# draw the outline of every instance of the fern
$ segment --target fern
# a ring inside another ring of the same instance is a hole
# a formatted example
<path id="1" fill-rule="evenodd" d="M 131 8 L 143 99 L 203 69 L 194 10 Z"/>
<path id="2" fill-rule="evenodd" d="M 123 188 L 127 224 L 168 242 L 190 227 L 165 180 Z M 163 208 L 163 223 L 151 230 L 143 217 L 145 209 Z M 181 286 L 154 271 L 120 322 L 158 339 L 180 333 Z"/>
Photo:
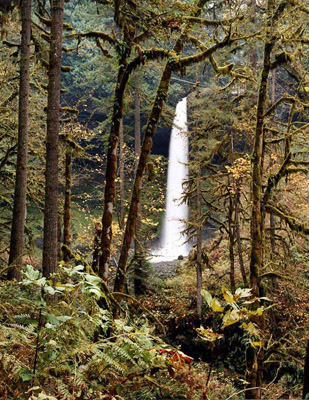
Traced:
<path id="1" fill-rule="evenodd" d="M 141 398 L 153 399 L 152 391 L 157 391 L 153 382 L 147 378 L 147 373 L 153 366 L 163 368 L 165 361 L 159 352 L 160 340 L 152 336 L 146 320 L 139 320 L 135 326 L 129 317 L 113 321 L 110 313 L 100 308 L 91 294 L 83 292 L 81 282 L 74 283 L 77 291 L 65 293 L 62 299 L 56 303 L 43 303 L 36 294 L 36 286 L 32 292 L 29 284 L 26 290 L 21 290 L 18 284 L 0 285 L 0 306 L 3 313 L 0 322 L 0 378 L 7 390 L 6 397 L 27 400 L 25 393 L 35 385 L 40 388 L 45 388 L 51 396 L 72 399 L 76 398 L 77 393 L 87 393 L 87 400 L 98 400 L 116 390 L 118 398 L 130 400 Z M 112 329 L 112 336 L 94 342 L 93 337 L 98 328 Z M 125 376 L 126 380 L 115 389 L 115 382 L 121 382 Z M 139 377 L 139 386 L 134 383 L 135 375 Z M 78 311 L 78 307 L 83 307 L 83 313 Z M 35 377 L 32 373 L 35 361 Z M 71 319 L 60 317 L 69 315 Z M 0 386 L 0 398 L 2 394 Z"/>
<path id="2" fill-rule="evenodd" d="M 102 361 L 103 360 L 109 368 L 112 368 L 123 374 L 124 374 L 125 370 L 125 369 L 114 357 L 113 359 L 113 355 L 103 351 L 101 351 L 97 353 L 95 357 L 98 359 L 95 360 L 95 364 L 100 364 Z M 100 356 L 99 357 L 99 358 L 96 357 Z"/>
<path id="3" fill-rule="evenodd" d="M 24 331 L 30 335 L 36 334 L 37 325 L 32 323 L 29 323 L 31 324 L 24 326 L 26 325 L 24 325 L 13 323 L 7 325 L 9 326 L 9 327 L 18 329 Z"/>
<path id="4" fill-rule="evenodd" d="M 116 345 L 118 344 L 113 344 L 111 348 L 112 348 L 113 352 L 125 360 L 131 361 L 132 364 L 137 365 L 136 362 L 129 352 L 122 346 Z"/>

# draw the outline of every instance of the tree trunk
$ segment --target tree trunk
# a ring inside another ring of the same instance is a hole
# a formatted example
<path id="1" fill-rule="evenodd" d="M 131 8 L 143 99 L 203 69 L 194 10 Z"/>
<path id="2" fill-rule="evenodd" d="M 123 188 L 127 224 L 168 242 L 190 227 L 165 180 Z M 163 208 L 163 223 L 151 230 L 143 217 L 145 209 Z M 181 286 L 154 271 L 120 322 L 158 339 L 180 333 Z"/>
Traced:
<path id="1" fill-rule="evenodd" d="M 64 224 L 63 231 L 64 235 L 63 240 L 63 259 L 66 263 L 70 260 L 69 250 L 71 243 L 70 225 L 71 223 L 71 208 L 72 174 L 72 155 L 70 151 L 67 151 L 65 158 L 65 196 L 64 207 L 63 226 Z"/>
<path id="2" fill-rule="evenodd" d="M 240 189 L 238 186 L 236 190 L 235 207 L 235 220 L 236 236 L 238 253 L 240 269 L 242 277 L 245 287 L 248 287 L 248 281 L 245 269 L 244 261 L 243 256 L 241 240 L 240 225 L 239 213 L 240 195 Z"/>
<path id="3" fill-rule="evenodd" d="M 147 271 L 143 270 L 145 256 L 140 242 L 142 222 L 141 221 L 141 216 L 140 213 L 137 217 L 134 239 L 134 256 L 135 260 L 134 267 L 135 265 L 134 276 L 134 291 L 135 295 L 140 295 L 145 293 L 147 288 L 145 284 L 145 280 L 147 279 Z M 135 140 L 134 144 L 135 158 L 135 163 L 134 168 L 136 173 L 139 158 L 141 151 L 141 125 L 140 110 L 139 77 L 136 75 L 135 82 L 134 105 L 135 134 L 134 135 Z"/>
<path id="4" fill-rule="evenodd" d="M 100 241 L 102 230 L 102 226 L 101 222 L 96 222 L 95 225 L 94 242 L 93 255 L 92 268 L 95 273 L 98 273 L 99 263 L 100 242 Z"/>
<path id="5" fill-rule="evenodd" d="M 250 266 L 250 282 L 253 296 L 259 297 L 260 285 L 259 273 L 263 263 L 263 228 L 262 193 L 262 179 L 263 173 L 262 169 L 264 142 L 264 116 L 266 108 L 269 74 L 271 66 L 271 55 L 275 42 L 275 37 L 272 32 L 274 19 L 272 15 L 274 8 L 274 0 L 268 0 L 267 5 L 268 22 L 266 27 L 267 31 L 264 45 L 262 69 L 258 95 L 256 124 L 254 144 L 252 159 L 252 201 L 251 224 L 251 243 Z M 246 391 L 246 399 L 261 399 L 261 389 L 263 366 L 263 348 L 258 349 L 251 348 L 247 356 L 247 375 L 248 387 L 253 389 Z M 264 321 L 263 317 L 257 317 L 255 323 L 263 330 Z"/>
<path id="6" fill-rule="evenodd" d="M 308 339 L 307 343 L 305 359 L 304 368 L 304 376 L 303 389 L 303 393 L 302 398 L 304 399 L 309 398 L 308 393 L 309 395 L 309 341 Z"/>
<path id="7" fill-rule="evenodd" d="M 19 266 L 22 264 L 22 257 L 24 249 L 25 235 L 26 206 L 27 184 L 27 169 L 28 147 L 29 115 L 29 90 L 30 68 L 30 47 L 31 25 L 31 0 L 22 0 L 20 13 L 22 22 L 21 41 L 20 75 L 19 98 L 18 127 L 18 137 L 17 158 L 14 200 L 11 233 L 9 263 L 10 267 L 8 271 L 8 279 L 21 279 L 21 271 Z"/>
<path id="8" fill-rule="evenodd" d="M 139 79 L 140 78 L 136 77 L 135 82 L 135 91 L 134 95 L 135 111 L 134 115 L 135 117 L 135 137 L 134 135 L 135 141 L 134 143 L 135 147 L 135 171 L 136 171 L 138 164 L 138 160 L 141 150 L 141 129 L 140 108 L 140 104 L 139 83 Z"/>
<path id="9" fill-rule="evenodd" d="M 43 276 L 48 277 L 55 272 L 57 263 L 57 231 L 58 209 L 58 146 L 60 122 L 59 114 L 60 98 L 61 68 L 62 43 L 63 21 L 63 14 L 64 0 L 53 0 L 51 4 L 51 34 L 49 58 L 48 83 L 47 120 L 46 153 L 45 190 L 44 225 L 43 260 Z"/>
<path id="10" fill-rule="evenodd" d="M 275 216 L 272 212 L 270 215 L 270 235 L 271 255 L 271 259 L 274 259 L 276 250 L 275 235 L 276 220 Z M 275 91 L 276 77 L 275 70 L 272 71 L 271 88 L 271 100 L 272 106 L 275 102 Z M 270 166 L 272 166 L 273 162 L 271 160 L 270 162 Z"/>
<path id="11" fill-rule="evenodd" d="M 62 221 L 61 214 L 59 211 L 58 215 L 57 230 L 57 262 L 60 262 L 61 260 L 61 253 L 62 235 Z"/>
<path id="12" fill-rule="evenodd" d="M 260 82 L 257 109 L 257 119 L 256 123 L 254 147 L 252 157 L 252 202 L 251 225 L 251 243 L 250 270 L 250 282 L 255 296 L 259 296 L 259 270 L 262 265 L 263 243 L 263 234 L 262 207 L 261 203 L 262 197 L 262 174 L 263 144 L 264 134 L 263 130 L 264 124 L 264 115 L 266 107 L 267 93 L 268 77 L 270 69 L 270 55 L 274 45 L 274 40 L 270 40 L 266 37 L 266 42 L 264 46 L 264 56 L 263 67 Z M 273 9 L 268 4 L 268 9 Z M 267 1 L 271 4 L 271 0 Z"/>
<path id="13" fill-rule="evenodd" d="M 99 275 L 104 281 L 108 280 L 112 235 L 113 209 L 115 204 L 116 194 L 117 159 L 117 151 L 120 134 L 120 122 L 123 117 L 123 105 L 125 86 L 127 85 L 121 85 L 121 83 L 127 63 L 127 52 L 119 60 L 119 67 L 114 99 L 111 129 L 109 136 L 109 142 L 107 158 L 105 181 L 104 204 L 104 208 L 102 220 L 101 247 L 101 254 L 99 258 Z"/>
<path id="14" fill-rule="evenodd" d="M 196 184 L 196 202 L 197 220 L 199 221 L 196 233 L 197 252 L 196 261 L 196 275 L 197 281 L 196 279 L 197 301 L 197 315 L 200 321 L 202 317 L 202 297 L 201 293 L 202 287 L 202 229 L 200 225 L 201 217 L 202 217 L 201 196 L 200 173 L 200 167 L 198 167 L 198 171 L 199 176 L 197 177 Z M 197 161 L 199 164 L 199 159 Z"/>
<path id="15" fill-rule="evenodd" d="M 257 50 L 258 49 L 254 48 L 250 51 L 249 55 L 249 59 L 253 69 L 254 73 L 256 73 L 257 65 Z M 256 0 L 252 0 L 251 3 L 251 23 L 254 24 L 255 24 L 256 20 L 256 11 L 257 7 Z"/>
<path id="16" fill-rule="evenodd" d="M 230 272 L 230 283 L 231 293 L 235 293 L 236 288 L 235 281 L 235 258 L 234 254 L 235 234 L 235 221 L 233 220 L 234 206 L 233 198 L 233 194 L 230 189 L 231 182 L 230 180 L 230 176 L 228 176 L 228 224 L 229 246 L 229 250 Z M 234 159 L 234 147 L 232 131 L 230 131 L 229 144 L 229 156 L 228 158 L 232 165 Z"/>
<path id="17" fill-rule="evenodd" d="M 235 264 L 234 249 L 235 237 L 234 226 L 233 215 L 234 207 L 232 193 L 229 193 L 229 197 L 228 202 L 229 202 L 228 209 L 228 220 L 229 242 L 229 250 L 230 272 L 230 284 L 232 293 L 235 293 L 236 288 L 235 281 Z"/>
<path id="18" fill-rule="evenodd" d="M 119 154 L 119 167 L 120 189 L 120 215 L 119 224 L 121 229 L 123 229 L 124 225 L 125 213 L 125 174 L 124 165 L 125 161 L 124 156 L 124 133 L 123 124 L 123 120 L 122 118 L 120 125 L 120 133 Z"/>
<path id="19" fill-rule="evenodd" d="M 197 248 L 196 261 L 196 288 L 197 310 L 197 316 L 201 323 L 202 317 L 202 297 L 201 293 L 202 287 L 202 272 L 203 274 L 202 263 L 203 250 L 202 247 L 202 228 L 200 224 L 202 216 L 201 191 L 201 169 L 198 144 L 196 145 L 195 152 L 195 160 L 197 169 L 196 184 L 196 220 L 198 221 L 198 225 L 196 231 L 196 244 Z M 199 70 L 198 65 L 196 65 L 195 82 L 199 82 Z M 198 138 L 198 134 L 199 123 L 197 120 L 196 127 L 196 134 Z M 196 97 L 198 97 L 198 91 L 196 91 Z"/>

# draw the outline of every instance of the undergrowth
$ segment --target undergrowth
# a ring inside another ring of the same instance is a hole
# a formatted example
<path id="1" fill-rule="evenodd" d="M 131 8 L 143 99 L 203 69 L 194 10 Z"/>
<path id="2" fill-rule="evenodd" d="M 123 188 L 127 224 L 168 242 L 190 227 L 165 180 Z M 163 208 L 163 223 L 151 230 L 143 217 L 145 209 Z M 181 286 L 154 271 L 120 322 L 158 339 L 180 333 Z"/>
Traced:
<path id="1" fill-rule="evenodd" d="M 127 399 L 166 399 L 170 398 L 189 399 L 200 398 L 206 378 L 207 368 L 202 371 L 195 366 L 192 359 L 165 343 L 154 334 L 154 327 L 150 325 L 144 314 L 134 315 L 134 323 L 128 312 L 123 318 L 113 321 L 110 312 L 98 306 L 98 300 L 102 295 L 99 277 L 85 273 L 82 266 L 69 268 L 62 265 L 52 282 L 45 279 L 32 266 L 27 266 L 21 284 L 14 282 L 0 282 L 0 306 L 1 310 L 0 333 L 0 399 L 27 399 L 31 400 L 48 399 Z"/>

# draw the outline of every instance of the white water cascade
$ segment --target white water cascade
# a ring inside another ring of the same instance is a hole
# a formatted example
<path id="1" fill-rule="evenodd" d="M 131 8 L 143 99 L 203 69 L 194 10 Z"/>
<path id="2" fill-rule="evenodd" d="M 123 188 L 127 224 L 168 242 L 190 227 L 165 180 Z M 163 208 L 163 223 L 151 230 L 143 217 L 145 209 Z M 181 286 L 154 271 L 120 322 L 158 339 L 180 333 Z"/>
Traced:
<path id="1" fill-rule="evenodd" d="M 187 256 L 189 251 L 189 244 L 185 243 L 187 238 L 181 233 L 185 228 L 184 220 L 188 218 L 188 205 L 185 203 L 180 204 L 183 193 L 183 182 L 188 178 L 188 147 L 187 124 L 187 98 L 184 98 L 177 104 L 175 114 L 169 147 L 169 159 L 167 179 L 166 204 L 166 208 L 163 225 L 163 231 L 159 249 L 156 250 L 153 259 L 154 262 L 167 261 L 177 259 L 179 255 Z"/>

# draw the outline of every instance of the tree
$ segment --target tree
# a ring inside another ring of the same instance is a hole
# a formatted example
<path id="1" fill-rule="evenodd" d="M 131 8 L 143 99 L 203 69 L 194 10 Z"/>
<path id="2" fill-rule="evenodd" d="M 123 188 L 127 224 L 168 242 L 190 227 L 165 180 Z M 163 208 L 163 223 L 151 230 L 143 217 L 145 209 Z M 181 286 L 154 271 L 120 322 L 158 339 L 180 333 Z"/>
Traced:
<path id="1" fill-rule="evenodd" d="M 287 1 L 283 1 L 277 6 L 274 0 L 268 0 L 267 5 L 267 20 L 265 41 L 263 47 L 263 58 L 259 83 L 257 105 L 257 110 L 254 143 L 252 155 L 252 199 L 251 222 L 251 241 L 250 264 L 250 285 L 255 296 L 259 296 L 261 290 L 260 271 L 263 265 L 265 246 L 264 241 L 265 219 L 265 211 L 275 214 L 276 209 L 270 204 L 273 190 L 278 184 L 281 179 L 288 173 L 291 157 L 291 139 L 290 132 L 292 128 L 295 103 L 297 102 L 296 98 L 289 96 L 284 96 L 267 109 L 269 75 L 273 69 L 283 64 L 290 63 L 294 59 L 292 55 L 286 51 L 277 53 L 273 62 L 271 58 L 273 51 L 277 45 L 279 26 L 280 20 L 286 9 L 289 4 Z M 284 159 L 278 171 L 273 175 L 269 176 L 265 190 L 263 189 L 264 167 L 266 135 L 267 129 L 266 123 L 267 117 L 271 115 L 282 102 L 286 102 L 291 104 L 289 113 L 284 141 Z M 255 399 L 261 399 L 261 390 L 263 367 L 263 349 L 251 349 L 247 356 L 248 366 L 248 373 L 247 380 L 251 389 L 246 392 L 246 398 Z M 264 317 L 257 318 L 257 323 L 261 330 L 264 330 Z M 254 307 L 258 307 L 257 303 Z"/>
<path id="2" fill-rule="evenodd" d="M 125 153 L 124 130 L 123 123 L 123 119 L 121 120 L 120 129 L 119 154 L 119 177 L 120 183 L 119 181 L 120 189 L 120 213 L 119 217 L 120 227 L 122 230 L 124 226 L 125 214 Z"/>
<path id="3" fill-rule="evenodd" d="M 134 291 L 135 295 L 139 295 L 144 293 L 146 289 L 146 285 L 145 282 L 147 278 L 147 274 L 144 267 L 145 261 L 145 255 L 141 243 L 141 230 L 142 226 L 141 217 L 141 211 L 136 224 L 134 239 Z M 140 79 L 136 73 L 134 81 L 135 86 L 134 87 L 134 152 L 135 160 L 134 164 L 135 174 L 137 169 L 141 148 L 141 110 L 140 87 Z"/>
<path id="4" fill-rule="evenodd" d="M 27 189 L 27 172 L 29 117 L 29 93 L 30 87 L 29 83 L 30 77 L 30 47 L 31 25 L 31 0 L 21 0 L 20 12 L 22 24 L 20 54 L 20 74 L 19 97 L 18 128 L 17 160 L 16 167 L 15 189 L 10 245 L 10 253 L 9 262 L 8 279 L 15 279 L 20 280 L 20 267 L 24 250 L 25 238 L 26 205 Z"/>
<path id="5" fill-rule="evenodd" d="M 70 246 L 71 242 L 70 226 L 71 222 L 71 202 L 72 180 L 72 151 L 67 149 L 65 156 L 65 199 L 64 203 L 63 222 L 63 246 L 64 244 L 63 253 L 63 258 L 66 263 L 69 259 L 69 252 L 68 250 Z"/>
<path id="6" fill-rule="evenodd" d="M 47 123 L 46 146 L 45 194 L 44 223 L 43 262 L 43 275 L 48 277 L 56 270 L 57 260 L 57 248 L 58 200 L 58 147 L 60 123 L 60 94 L 62 42 L 63 24 L 64 0 L 52 0 L 51 5 L 51 22 L 50 45 L 49 58 L 48 81 Z"/>
<path id="7" fill-rule="evenodd" d="M 275 5 L 273 0 L 267 0 L 267 10 L 268 20 L 266 37 L 264 45 L 262 70 L 260 79 L 257 106 L 256 126 L 252 159 L 252 201 L 251 224 L 251 244 L 250 267 L 250 283 L 254 296 L 258 297 L 260 288 L 259 273 L 263 260 L 263 226 L 262 203 L 262 166 L 264 143 L 263 133 L 264 131 L 264 117 L 266 106 L 268 82 L 268 78 L 271 66 L 271 53 L 275 43 L 275 37 L 273 33 L 273 27 L 274 19 L 270 16 L 274 13 Z M 261 399 L 262 370 L 262 364 L 263 354 L 262 349 L 257 350 L 251 347 L 248 356 L 248 387 L 251 389 L 246 392 L 246 399 Z M 259 325 L 262 329 L 263 322 L 260 318 Z"/>
<path id="8" fill-rule="evenodd" d="M 141 144 L 141 119 L 140 115 L 141 111 L 140 92 L 140 83 L 139 78 L 137 75 L 134 82 L 135 83 L 134 98 L 134 122 L 135 126 L 134 133 L 134 138 L 135 162 L 135 170 L 137 169 L 139 154 L 140 156 Z"/>

